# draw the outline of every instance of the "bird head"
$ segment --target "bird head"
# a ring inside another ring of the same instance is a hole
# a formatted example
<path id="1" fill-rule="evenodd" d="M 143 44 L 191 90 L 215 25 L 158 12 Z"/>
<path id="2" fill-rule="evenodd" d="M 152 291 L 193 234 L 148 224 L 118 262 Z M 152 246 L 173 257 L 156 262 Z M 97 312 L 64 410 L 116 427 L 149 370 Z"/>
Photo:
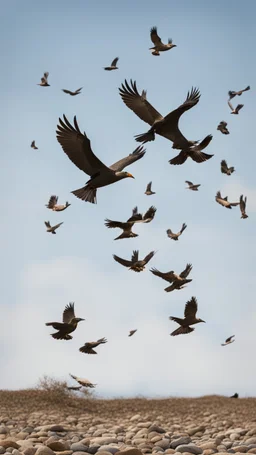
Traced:
<path id="1" fill-rule="evenodd" d="M 75 318 L 74 317 L 73 322 L 79 323 L 77 322 L 84 321 L 86 320 L 82 318 L 81 318 Z"/>
<path id="2" fill-rule="evenodd" d="M 116 172 L 116 176 L 120 179 L 127 178 L 129 177 L 134 179 L 134 176 L 128 172 L 122 171 L 124 172 Z"/>

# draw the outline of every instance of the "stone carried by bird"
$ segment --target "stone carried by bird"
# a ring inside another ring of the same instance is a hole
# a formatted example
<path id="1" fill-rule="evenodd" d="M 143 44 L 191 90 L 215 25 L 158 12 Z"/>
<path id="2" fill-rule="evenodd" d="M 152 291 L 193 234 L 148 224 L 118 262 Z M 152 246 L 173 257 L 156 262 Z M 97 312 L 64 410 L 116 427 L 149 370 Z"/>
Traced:
<path id="1" fill-rule="evenodd" d="M 216 202 L 225 207 L 229 209 L 232 209 L 233 206 L 235 206 L 239 205 L 239 202 L 236 202 L 232 203 L 228 201 L 228 197 L 222 198 L 221 193 L 219 190 L 216 194 L 215 198 Z"/>
<path id="2" fill-rule="evenodd" d="M 80 88 L 74 91 L 71 91 L 66 89 L 62 89 L 63 92 L 72 96 L 75 96 L 81 94 L 81 91 L 83 87 Z"/>
<path id="3" fill-rule="evenodd" d="M 110 66 L 106 67 L 104 67 L 104 71 L 105 70 L 109 71 L 116 70 L 119 68 L 116 65 L 119 59 L 119 57 L 116 57 L 112 62 Z"/>
<path id="4" fill-rule="evenodd" d="M 243 200 L 243 195 L 241 195 L 240 198 L 240 202 L 239 202 L 241 214 L 241 218 L 244 219 L 248 218 L 248 215 L 246 213 L 246 207 L 247 197 L 245 196 Z"/>
<path id="5" fill-rule="evenodd" d="M 217 130 L 221 131 L 222 134 L 226 135 L 230 134 L 230 133 L 227 127 L 227 122 L 223 121 L 221 121 L 218 126 L 217 129 Z"/>
<path id="6" fill-rule="evenodd" d="M 233 114 L 238 115 L 240 110 L 242 109 L 244 105 L 242 104 L 238 104 L 235 109 L 230 102 L 229 100 L 228 103 L 228 104 L 231 110 L 231 112 L 229 113 Z"/>
<path id="7" fill-rule="evenodd" d="M 148 183 L 146 189 L 146 190 L 144 194 L 149 195 L 157 194 L 151 190 L 152 186 L 152 181 Z"/>
<path id="8" fill-rule="evenodd" d="M 225 343 L 222 343 L 221 346 L 225 346 L 234 342 L 236 340 L 232 339 L 236 336 L 234 335 L 233 335 L 229 337 L 225 340 Z"/>
<path id="9" fill-rule="evenodd" d="M 137 331 L 137 329 L 133 329 L 135 330 L 130 330 L 128 337 L 130 337 L 134 335 Z"/>
<path id="10" fill-rule="evenodd" d="M 178 323 L 181 326 L 169 335 L 173 336 L 190 333 L 191 332 L 195 330 L 189 326 L 202 322 L 206 322 L 200 318 L 196 318 L 196 314 L 198 309 L 198 306 L 196 297 L 192 297 L 186 304 L 185 306 L 184 315 L 184 319 L 179 318 L 171 316 L 168 318 Z"/>
<path id="11" fill-rule="evenodd" d="M 31 143 L 31 148 L 35 149 L 36 151 L 38 148 L 35 143 L 35 141 L 34 139 Z"/>
<path id="12" fill-rule="evenodd" d="M 179 237 L 182 233 L 187 227 L 188 226 L 184 223 L 183 223 L 181 228 L 179 232 L 177 233 L 173 233 L 169 228 L 166 232 L 168 237 L 176 241 L 180 240 L 179 239 Z"/>
<path id="13" fill-rule="evenodd" d="M 46 206 L 47 208 L 52 210 L 53 211 L 58 211 L 56 212 L 63 211 L 71 205 L 70 203 L 66 202 L 66 203 L 61 205 L 57 205 L 58 200 L 58 196 L 52 194 L 49 200 L 48 204 L 46 204 Z"/>
<path id="14" fill-rule="evenodd" d="M 82 387 L 91 388 L 96 388 L 94 387 L 98 384 L 93 384 L 88 380 L 84 378 L 80 378 L 74 375 L 70 374 L 71 377 L 79 383 Z"/>
<path id="15" fill-rule="evenodd" d="M 95 348 L 101 344 L 103 344 L 107 342 L 106 338 L 102 338 L 94 342 L 87 342 L 81 347 L 80 347 L 79 351 L 83 353 L 90 354 L 97 354 L 97 352 L 93 349 Z"/>
<path id="16" fill-rule="evenodd" d="M 64 223 L 62 222 L 61 222 L 53 226 L 52 227 L 49 221 L 46 222 L 45 220 L 45 224 L 47 228 L 47 232 L 54 234 L 56 234 L 55 230 L 56 232 L 56 228 L 57 229 Z"/>
<path id="17" fill-rule="evenodd" d="M 228 92 L 229 98 L 230 99 L 234 98 L 236 96 L 241 96 L 243 92 L 250 90 L 250 86 L 248 86 L 244 89 L 242 90 L 235 92 L 237 91 L 230 91 Z"/>
<path id="18" fill-rule="evenodd" d="M 188 187 L 185 189 L 189 189 L 193 191 L 198 191 L 198 188 L 202 185 L 200 184 L 194 184 L 190 181 L 186 181 L 184 182 L 188 184 Z"/>
<path id="19" fill-rule="evenodd" d="M 150 269 L 151 272 L 156 276 L 160 277 L 166 281 L 172 284 L 166 288 L 165 289 L 166 292 L 171 292 L 175 290 L 179 290 L 184 288 L 186 284 L 192 281 L 192 279 L 187 279 L 187 277 L 190 273 L 192 269 L 192 264 L 187 264 L 185 269 L 179 274 L 177 274 L 172 270 L 169 272 L 161 272 L 155 268 Z"/>
<path id="20" fill-rule="evenodd" d="M 134 250 L 131 259 L 131 261 L 126 260 L 117 256 L 118 255 L 113 255 L 114 260 L 124 266 L 129 268 L 129 270 L 132 270 L 136 272 L 140 272 L 144 270 L 146 265 L 152 258 L 155 254 L 154 250 L 147 255 L 146 255 L 144 259 L 143 260 L 139 260 L 138 255 L 139 255 L 139 251 L 138 250 Z"/>
<path id="21" fill-rule="evenodd" d="M 49 72 L 45 72 L 42 78 L 41 77 L 41 81 L 40 84 L 36 84 L 44 87 L 49 87 L 50 85 L 48 84 L 48 80 Z"/>
<path id="22" fill-rule="evenodd" d="M 56 322 L 50 322 L 45 324 L 46 326 L 50 326 L 54 328 L 57 332 L 50 335 L 55 339 L 62 340 L 71 340 L 73 337 L 69 334 L 76 330 L 77 326 L 80 321 L 84 321 L 86 319 L 81 318 L 77 318 L 75 315 L 74 306 L 74 302 L 70 302 L 69 304 L 65 306 L 65 308 L 63 312 L 63 321 L 62 323 Z"/>
<path id="23" fill-rule="evenodd" d="M 152 55 L 157 56 L 159 56 L 161 51 L 162 52 L 167 51 L 175 47 L 177 47 L 169 37 L 168 42 L 169 43 L 165 44 L 163 43 L 157 32 L 157 27 L 152 27 L 150 31 L 150 38 L 154 45 L 154 47 L 150 48 Z"/>
<path id="24" fill-rule="evenodd" d="M 230 176 L 234 171 L 235 173 L 235 169 L 232 165 L 232 167 L 228 167 L 226 160 L 222 160 L 221 163 L 221 172 Z"/>

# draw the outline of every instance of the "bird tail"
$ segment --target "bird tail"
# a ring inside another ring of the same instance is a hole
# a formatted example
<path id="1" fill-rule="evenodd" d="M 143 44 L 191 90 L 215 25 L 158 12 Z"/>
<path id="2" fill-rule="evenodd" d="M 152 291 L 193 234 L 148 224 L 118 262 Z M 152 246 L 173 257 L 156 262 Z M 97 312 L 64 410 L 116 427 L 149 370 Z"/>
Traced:
<path id="1" fill-rule="evenodd" d="M 143 143 L 143 144 L 148 142 L 156 140 L 155 139 L 155 135 L 154 131 L 150 129 L 148 132 L 134 136 L 135 137 L 137 142 L 139 142 Z"/>
<path id="2" fill-rule="evenodd" d="M 95 204 L 97 203 L 97 200 L 96 195 L 97 189 L 88 185 L 86 185 L 86 186 L 71 192 L 77 197 L 85 201 Z"/>
<path id="3" fill-rule="evenodd" d="M 182 150 L 177 156 L 170 160 L 169 161 L 170 164 L 175 165 L 180 165 L 182 164 L 187 160 L 188 156 L 185 151 Z"/>
<path id="4" fill-rule="evenodd" d="M 186 334 L 191 332 L 194 331 L 194 328 L 188 327 L 184 327 L 180 326 L 179 328 L 174 331 L 169 335 L 174 336 L 182 334 Z"/>
<path id="5" fill-rule="evenodd" d="M 132 232 L 130 232 L 129 235 L 129 237 L 126 237 L 128 236 L 124 233 L 123 233 L 114 239 L 115 240 L 121 239 L 125 238 L 133 238 L 138 236 L 139 235 Z"/>
<path id="6" fill-rule="evenodd" d="M 57 332 L 53 334 L 50 335 L 55 339 L 64 340 L 71 340 L 72 338 L 73 337 L 67 334 L 62 334 L 61 332 Z"/>

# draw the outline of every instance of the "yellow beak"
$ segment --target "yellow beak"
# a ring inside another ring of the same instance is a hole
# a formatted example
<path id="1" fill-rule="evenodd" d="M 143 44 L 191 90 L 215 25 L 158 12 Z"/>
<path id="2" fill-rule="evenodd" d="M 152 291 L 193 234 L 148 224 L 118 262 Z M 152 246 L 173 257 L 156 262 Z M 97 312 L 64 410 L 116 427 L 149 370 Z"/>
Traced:
<path id="1" fill-rule="evenodd" d="M 127 172 L 127 176 L 134 179 L 134 176 L 132 174 L 128 173 Z"/>

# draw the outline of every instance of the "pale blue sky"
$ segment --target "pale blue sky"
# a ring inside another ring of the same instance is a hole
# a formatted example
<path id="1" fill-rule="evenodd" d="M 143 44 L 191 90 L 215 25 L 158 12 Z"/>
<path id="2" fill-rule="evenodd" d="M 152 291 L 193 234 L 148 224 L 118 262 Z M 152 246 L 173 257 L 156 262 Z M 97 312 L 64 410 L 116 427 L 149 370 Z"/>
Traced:
<path id="1" fill-rule="evenodd" d="M 248 360 L 255 355 L 255 224 L 256 220 L 254 80 L 256 75 L 255 52 L 255 5 L 254 1 L 232 2 L 193 0 L 152 2 L 88 1 L 7 1 L 2 8 L 0 48 L 2 56 L 1 91 L 2 160 L 0 171 L 3 187 L 1 236 L 2 316 L 0 372 L 0 388 L 33 386 L 44 373 L 67 380 L 69 372 L 86 377 L 98 384 L 97 390 L 100 396 L 175 395 L 191 396 L 209 393 L 255 395 L 256 364 Z M 89 178 L 71 163 L 56 140 L 57 119 L 65 113 L 70 122 L 76 114 L 81 131 L 85 131 L 97 156 L 108 165 L 132 152 L 137 146 L 133 136 L 146 131 L 149 127 L 124 105 L 117 90 L 125 78 L 136 80 L 139 91 L 146 88 L 148 100 L 164 115 L 182 103 L 192 86 L 200 87 L 200 103 L 181 118 L 180 127 L 186 138 L 200 140 L 213 133 L 213 139 L 206 152 L 215 155 L 209 162 L 197 164 L 189 160 L 182 166 L 170 166 L 168 160 L 174 156 L 171 142 L 157 136 L 155 142 L 146 144 L 147 152 L 144 158 L 127 169 L 136 177 L 99 190 L 97 205 L 82 202 L 69 193 L 83 185 Z M 152 224 L 135 226 L 136 239 L 113 241 L 120 231 L 105 229 L 104 218 L 126 221 L 136 204 L 143 213 L 152 204 L 158 208 Z M 78 328 L 71 342 L 53 340 L 43 322 L 60 319 L 64 306 L 70 301 L 75 301 L 77 315 L 86 319 Z M 185 303 L 193 294 L 199 300 L 199 316 L 208 323 L 198 325 L 192 334 L 173 338 L 168 335 L 178 326 L 167 319 L 170 315 L 182 316 Z M 192 282 L 182 292 L 164 293 L 165 282 L 149 273 L 152 265 L 163 271 L 182 271 L 187 262 L 193 263 Z M 153 249 L 158 251 L 144 273 L 136 274 L 117 264 L 112 257 L 113 253 L 128 259 L 134 248 L 143 256 Z M 248 197 L 247 209 L 249 218 L 241 221 L 239 208 L 227 210 L 214 202 L 217 189 L 234 201 L 243 193 Z M 178 47 L 157 57 L 151 56 L 150 28 L 156 25 L 164 43 L 171 37 Z M 245 104 L 238 117 L 229 114 L 227 90 L 239 90 L 251 84 L 251 90 L 232 101 Z M 98 356 L 83 356 L 77 349 L 86 341 L 91 341 L 107 336 L 108 343 L 100 347 Z M 68 200 L 72 205 L 63 213 L 54 213 L 44 208 L 51 194 L 58 194 L 60 202 Z M 169 240 L 165 232 L 168 227 L 177 232 L 184 221 L 188 226 L 178 243 Z M 223 158 L 237 170 L 230 178 L 220 173 L 220 162 Z M 54 223 L 65 221 L 55 236 L 45 232 L 44 220 Z M 230 135 L 225 136 L 215 129 L 221 120 L 227 120 Z M 198 194 L 185 189 L 186 179 L 201 184 Z M 83 86 L 82 95 L 71 97 L 61 92 L 62 87 L 73 90 Z M 236 334 L 236 342 L 224 349 L 219 345 L 230 334 Z M 118 55 L 119 71 L 107 72 L 103 70 Z M 38 87 L 43 71 L 49 71 L 49 88 Z M 146 185 L 151 179 L 156 196 L 148 197 L 144 195 Z M 129 329 L 139 329 L 133 338 L 127 338 Z M 30 143 L 34 138 L 39 150 L 30 149 Z"/>

